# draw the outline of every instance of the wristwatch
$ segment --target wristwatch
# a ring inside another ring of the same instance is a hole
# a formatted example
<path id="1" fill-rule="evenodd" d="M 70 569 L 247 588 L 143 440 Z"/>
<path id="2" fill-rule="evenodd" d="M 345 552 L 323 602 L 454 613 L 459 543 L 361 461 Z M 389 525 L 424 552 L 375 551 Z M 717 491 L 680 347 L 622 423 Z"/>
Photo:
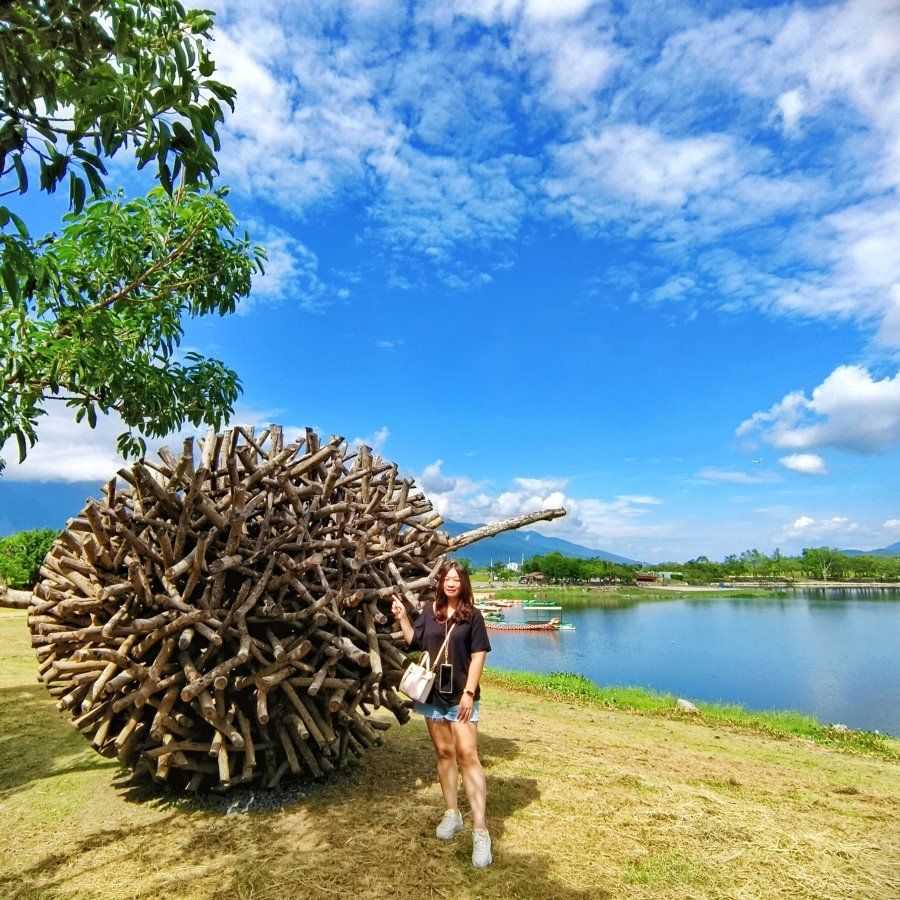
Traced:
<path id="1" fill-rule="evenodd" d="M 475 694 L 475 692 L 468 689 L 464 689 L 462 693 L 467 694 L 474 698 Z"/>

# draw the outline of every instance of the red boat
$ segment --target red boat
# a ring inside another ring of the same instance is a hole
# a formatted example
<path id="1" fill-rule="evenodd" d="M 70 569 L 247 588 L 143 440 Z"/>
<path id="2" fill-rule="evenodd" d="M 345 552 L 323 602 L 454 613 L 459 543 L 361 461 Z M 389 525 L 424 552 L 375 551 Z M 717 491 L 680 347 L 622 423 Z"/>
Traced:
<path id="1" fill-rule="evenodd" d="M 485 621 L 486 628 L 490 630 L 507 631 L 550 631 L 554 630 L 559 626 L 560 619 L 555 617 L 546 622 L 538 623 L 521 623 L 495 622 Z"/>

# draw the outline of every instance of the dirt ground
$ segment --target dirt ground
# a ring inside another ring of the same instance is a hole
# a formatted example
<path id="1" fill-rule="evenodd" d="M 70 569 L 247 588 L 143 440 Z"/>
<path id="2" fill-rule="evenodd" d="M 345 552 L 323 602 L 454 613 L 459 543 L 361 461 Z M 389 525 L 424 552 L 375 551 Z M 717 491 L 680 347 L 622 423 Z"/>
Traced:
<path id="1" fill-rule="evenodd" d="M 480 749 L 488 780 L 488 819 L 494 842 L 495 865 L 481 872 L 471 868 L 469 827 L 448 844 L 436 841 L 432 832 L 443 811 L 431 747 L 422 721 L 387 731 L 385 744 L 334 780 L 307 788 L 290 802 L 267 812 L 233 812 L 168 800 L 151 789 L 133 786 L 116 764 L 97 756 L 63 719 L 34 677 L 25 626 L 4 614 L 0 619 L 0 891 L 3 898 L 279 898 L 555 898 L 886 898 L 900 897 L 900 764 L 828 749 L 801 740 L 781 741 L 738 731 L 557 702 L 487 684 L 483 692 Z"/>

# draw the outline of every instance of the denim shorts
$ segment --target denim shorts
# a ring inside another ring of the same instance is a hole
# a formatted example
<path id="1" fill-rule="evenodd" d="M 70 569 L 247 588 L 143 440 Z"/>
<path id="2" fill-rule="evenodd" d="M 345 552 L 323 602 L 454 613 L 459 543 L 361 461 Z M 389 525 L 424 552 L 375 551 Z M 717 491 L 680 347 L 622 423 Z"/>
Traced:
<path id="1" fill-rule="evenodd" d="M 450 707 L 426 703 L 414 702 L 413 711 L 421 714 L 427 719 L 438 721 L 456 722 L 459 708 L 457 704 Z M 479 701 L 475 701 L 469 723 L 477 723 L 479 719 Z"/>

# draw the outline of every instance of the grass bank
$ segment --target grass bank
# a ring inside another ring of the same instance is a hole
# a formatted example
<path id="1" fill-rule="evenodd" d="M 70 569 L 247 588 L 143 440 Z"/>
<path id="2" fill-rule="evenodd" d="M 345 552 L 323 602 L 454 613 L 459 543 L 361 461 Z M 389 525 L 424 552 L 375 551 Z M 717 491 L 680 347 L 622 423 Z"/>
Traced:
<path id="1" fill-rule="evenodd" d="M 565 609 L 604 608 L 616 609 L 629 607 L 646 602 L 664 602 L 681 599 L 752 598 L 776 598 L 790 596 L 789 592 L 770 589 L 736 588 L 722 589 L 656 589 L 622 585 L 603 589 L 575 587 L 561 588 L 498 588 L 491 591 L 496 598 L 520 601 L 538 598 L 561 606 Z"/>
<path id="2" fill-rule="evenodd" d="M 524 691 L 558 700 L 578 702 L 589 708 L 620 710 L 672 719 L 687 720 L 695 717 L 712 726 L 725 726 L 775 738 L 802 738 L 826 747 L 867 754 L 900 764 L 900 740 L 871 732 L 849 730 L 821 724 L 813 717 L 792 710 L 774 711 L 751 711 L 740 705 L 696 702 L 699 713 L 681 711 L 676 706 L 677 698 L 671 694 L 630 686 L 599 686 L 582 676 L 568 673 L 555 673 L 548 675 L 489 669 L 488 676 L 490 684 Z"/>
<path id="3" fill-rule="evenodd" d="M 229 814 L 193 801 L 177 801 L 133 785 L 114 763 L 97 756 L 59 714 L 37 682 L 23 614 L 0 614 L 0 897 L 24 900 L 67 898 L 235 898 L 263 900 L 352 896 L 358 900 L 381 898 L 553 898 L 559 900 L 610 898 L 894 898 L 900 894 L 900 767 L 893 759 L 817 744 L 804 737 L 777 738 L 742 727 L 642 713 L 584 696 L 584 686 L 510 684 L 500 672 L 485 681 L 480 744 L 489 786 L 488 812 L 496 863 L 484 872 L 471 869 L 468 830 L 446 845 L 433 839 L 433 828 L 443 809 L 430 744 L 421 721 L 387 732 L 386 743 L 333 781 L 305 787 L 291 802 L 268 812 Z"/>

